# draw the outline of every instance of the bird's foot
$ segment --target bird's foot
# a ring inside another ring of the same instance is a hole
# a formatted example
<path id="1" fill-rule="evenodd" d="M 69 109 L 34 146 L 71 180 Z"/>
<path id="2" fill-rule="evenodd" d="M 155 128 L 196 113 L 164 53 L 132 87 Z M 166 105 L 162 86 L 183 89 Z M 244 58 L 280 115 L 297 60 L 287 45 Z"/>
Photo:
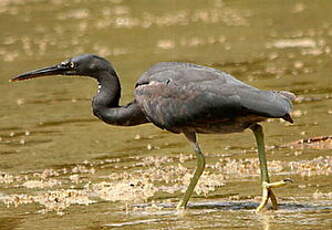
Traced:
<path id="1" fill-rule="evenodd" d="M 290 179 L 284 179 L 284 180 L 276 182 L 269 183 L 264 181 L 262 184 L 262 200 L 260 204 L 256 209 L 256 212 L 260 212 L 267 204 L 269 199 L 271 200 L 272 205 L 272 209 L 276 210 L 278 205 L 277 202 L 277 200 L 272 190 L 272 188 L 277 188 L 282 187 L 288 184 L 294 182 Z"/>
<path id="2" fill-rule="evenodd" d="M 176 209 L 178 210 L 182 210 L 186 209 L 187 204 L 182 200 L 177 204 Z"/>

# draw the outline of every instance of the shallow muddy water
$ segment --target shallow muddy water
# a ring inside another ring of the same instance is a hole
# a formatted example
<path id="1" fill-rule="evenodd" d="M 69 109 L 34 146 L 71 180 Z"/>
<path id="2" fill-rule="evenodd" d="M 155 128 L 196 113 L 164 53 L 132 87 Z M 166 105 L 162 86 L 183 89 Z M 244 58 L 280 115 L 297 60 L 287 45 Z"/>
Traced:
<path id="1" fill-rule="evenodd" d="M 0 229 L 297 229 L 332 229 L 332 123 L 332 86 L 331 82 L 332 28 L 332 1 L 263 1 L 227 0 L 190 1 L 104 0 L 100 1 L 26 0 L 0 1 L 0 89 Z M 185 61 L 209 66 L 229 72 L 241 80 L 262 89 L 289 90 L 299 96 L 294 104 L 294 124 L 290 125 L 277 119 L 264 123 L 270 173 L 273 181 L 291 177 L 295 183 L 275 190 L 280 203 L 280 209 L 256 214 L 254 210 L 260 200 L 259 169 L 254 137 L 250 131 L 229 135 L 201 135 L 198 140 L 207 158 L 207 168 L 198 185 L 189 209 L 183 213 L 177 212 L 174 207 L 188 184 L 195 165 L 195 157 L 184 137 L 163 131 L 150 124 L 127 128 L 105 125 L 91 114 L 91 99 L 97 88 L 94 81 L 86 78 L 57 76 L 16 83 L 8 83 L 8 79 L 20 73 L 59 62 L 81 53 L 94 53 L 110 59 L 120 75 L 122 86 L 122 105 L 131 100 L 136 79 L 152 64 L 163 61 Z"/>

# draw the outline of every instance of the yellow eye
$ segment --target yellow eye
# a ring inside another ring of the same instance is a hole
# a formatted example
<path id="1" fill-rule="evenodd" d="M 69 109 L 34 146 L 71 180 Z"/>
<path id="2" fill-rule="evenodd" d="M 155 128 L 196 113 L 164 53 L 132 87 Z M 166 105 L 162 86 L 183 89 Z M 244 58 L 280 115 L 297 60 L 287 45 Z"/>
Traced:
<path id="1" fill-rule="evenodd" d="M 75 66 L 76 65 L 72 62 L 70 62 L 69 65 L 70 68 L 74 68 Z"/>

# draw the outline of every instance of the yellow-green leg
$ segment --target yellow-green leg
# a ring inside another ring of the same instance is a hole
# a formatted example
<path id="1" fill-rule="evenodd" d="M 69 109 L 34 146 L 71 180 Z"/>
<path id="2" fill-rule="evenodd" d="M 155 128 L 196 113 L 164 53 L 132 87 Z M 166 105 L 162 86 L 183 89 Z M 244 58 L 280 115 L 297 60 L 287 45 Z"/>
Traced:
<path id="1" fill-rule="evenodd" d="M 178 209 L 184 208 L 185 209 L 190 198 L 199 179 L 205 168 L 205 158 L 202 152 L 201 151 L 196 139 L 196 134 L 191 132 L 190 133 L 188 132 L 189 133 L 184 133 L 187 138 L 191 144 L 196 154 L 197 160 L 197 167 L 195 172 L 186 191 L 182 200 L 178 203 L 177 208 Z"/>
<path id="2" fill-rule="evenodd" d="M 269 199 L 271 200 L 272 205 L 272 209 L 277 209 L 277 200 L 273 192 L 272 193 L 272 188 L 282 187 L 290 182 L 293 182 L 289 179 L 286 179 L 278 182 L 270 183 L 270 179 L 269 178 L 266 157 L 265 151 L 264 136 L 262 126 L 258 124 L 256 124 L 250 127 L 251 129 L 254 133 L 256 139 L 260 164 L 261 179 L 262 189 L 262 200 L 260 204 L 257 208 L 256 211 L 258 212 L 262 210 L 266 205 Z"/>

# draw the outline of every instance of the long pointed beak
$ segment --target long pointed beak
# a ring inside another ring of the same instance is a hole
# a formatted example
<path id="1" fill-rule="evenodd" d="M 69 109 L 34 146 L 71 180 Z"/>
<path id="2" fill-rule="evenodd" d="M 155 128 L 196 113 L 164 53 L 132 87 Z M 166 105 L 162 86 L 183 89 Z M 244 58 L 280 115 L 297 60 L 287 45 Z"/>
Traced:
<path id="1" fill-rule="evenodd" d="M 24 73 L 14 77 L 13 78 L 9 80 L 11 82 L 25 80 L 34 78 L 39 77 L 53 75 L 64 75 L 68 69 L 67 67 L 60 65 L 55 65 L 53 66 L 47 67 Z"/>

